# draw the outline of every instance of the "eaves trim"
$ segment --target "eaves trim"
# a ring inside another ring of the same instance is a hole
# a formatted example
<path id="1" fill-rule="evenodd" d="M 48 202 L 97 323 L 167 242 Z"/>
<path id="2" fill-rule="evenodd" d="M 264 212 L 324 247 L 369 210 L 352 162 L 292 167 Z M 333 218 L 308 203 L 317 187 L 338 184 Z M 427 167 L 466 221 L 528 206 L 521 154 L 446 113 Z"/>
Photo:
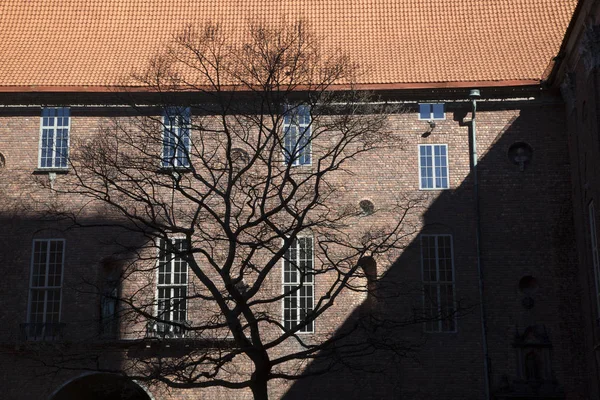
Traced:
<path id="1" fill-rule="evenodd" d="M 540 85 L 542 82 L 538 79 L 525 79 L 521 80 L 476 81 L 444 82 L 431 82 L 397 83 L 363 84 L 349 85 L 350 84 L 331 85 L 330 90 L 347 90 L 351 89 L 360 90 L 370 90 L 374 91 L 385 90 L 404 90 L 427 89 L 462 88 L 469 88 L 533 86 Z M 124 86 L 89 86 L 79 85 L 75 86 L 45 85 L 7 85 L 5 86 L 0 86 L 0 93 L 116 93 L 147 93 L 158 92 L 152 88 L 146 87 Z M 240 90 L 233 86 L 223 87 L 220 90 Z M 300 91 L 310 89 L 307 87 L 298 86 L 295 90 Z M 211 91 L 207 86 L 206 91 Z M 190 91 L 185 89 L 183 92 Z"/>

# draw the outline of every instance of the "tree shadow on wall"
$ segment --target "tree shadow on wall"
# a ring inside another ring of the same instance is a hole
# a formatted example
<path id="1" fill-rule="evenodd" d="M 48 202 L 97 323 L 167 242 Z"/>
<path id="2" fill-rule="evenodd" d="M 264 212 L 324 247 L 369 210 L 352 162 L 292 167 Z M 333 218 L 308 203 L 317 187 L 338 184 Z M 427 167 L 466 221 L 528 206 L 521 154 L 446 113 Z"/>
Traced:
<path id="1" fill-rule="evenodd" d="M 560 398 L 565 396 L 553 372 L 546 375 L 545 386 L 527 379 L 519 356 L 519 332 L 530 326 L 543 326 L 556 345 L 569 350 L 556 350 L 541 367 L 552 371 L 559 364 L 563 374 L 561 381 L 577 375 L 582 365 L 567 356 L 569 351 L 578 351 L 582 334 L 569 327 L 578 326 L 576 270 L 574 264 L 569 165 L 562 105 L 526 107 L 518 111 L 507 109 L 482 110 L 478 115 L 479 157 L 478 171 L 481 224 L 481 264 L 484 271 L 484 302 L 486 313 L 491 393 L 497 396 L 520 396 L 524 398 Z M 440 192 L 423 215 L 423 229 L 387 271 L 379 271 L 378 279 L 371 286 L 368 298 L 343 322 L 336 334 L 356 329 L 352 341 L 373 344 L 368 352 L 344 357 L 343 344 L 323 352 L 305 367 L 305 377 L 295 382 L 282 398 L 287 400 L 300 399 L 398 399 L 459 399 L 484 397 L 484 359 L 476 246 L 476 219 L 472 172 L 459 185 Z M 424 246 L 421 240 L 428 235 L 451 235 L 454 269 L 453 297 L 457 306 L 437 315 L 437 320 L 422 310 L 431 298 L 425 291 L 421 275 Z M 518 288 L 519 278 L 529 274 L 539 275 L 545 286 L 535 296 L 535 306 L 526 308 Z M 463 128 L 465 143 L 471 130 L 466 108 L 454 111 L 454 120 Z M 461 166 L 466 166 L 469 155 L 454 153 L 450 143 L 449 157 L 461 157 Z M 431 136 L 438 143 L 446 143 L 445 133 L 434 131 Z M 553 298 L 571 299 L 558 304 L 542 301 Z M 399 292 L 399 283 L 404 287 L 419 290 Z M 514 149 L 522 143 L 526 144 L 525 152 Z M 385 321 L 390 319 L 402 323 L 385 325 Z"/>

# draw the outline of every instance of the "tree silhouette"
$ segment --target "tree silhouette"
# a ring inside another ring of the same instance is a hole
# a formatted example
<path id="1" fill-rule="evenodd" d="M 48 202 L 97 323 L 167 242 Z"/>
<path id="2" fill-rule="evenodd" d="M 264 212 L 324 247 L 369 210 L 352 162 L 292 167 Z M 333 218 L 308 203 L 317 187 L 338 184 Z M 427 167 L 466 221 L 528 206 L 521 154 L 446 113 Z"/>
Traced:
<path id="1" fill-rule="evenodd" d="M 250 22 L 244 41 L 233 41 L 221 26 L 209 24 L 199 29 L 187 28 L 133 80 L 138 89 L 128 92 L 128 115 L 112 117 L 91 137 L 71 138 L 70 175 L 52 188 L 58 199 L 51 212 L 71 220 L 76 226 L 114 229 L 114 255 L 106 261 L 107 277 L 102 303 L 107 331 L 114 331 L 114 318 L 119 320 L 119 335 L 188 345 L 175 355 L 157 352 L 130 358 L 118 371 L 139 380 L 155 380 L 176 388 L 202 388 L 218 386 L 234 389 L 250 388 L 256 399 L 268 399 L 267 383 L 274 379 L 297 379 L 309 374 L 321 374 L 380 348 L 401 355 L 410 347 L 392 334 L 398 327 L 424 321 L 420 316 L 383 316 L 369 311 L 381 297 L 397 296 L 398 290 L 379 290 L 376 262 L 397 253 L 414 237 L 419 199 L 407 196 L 375 210 L 371 203 L 367 210 L 344 200 L 346 179 L 352 179 L 352 168 L 384 148 L 402 146 L 402 140 L 390 129 L 389 114 L 401 112 L 353 86 L 361 69 L 340 51 L 325 51 L 304 22 L 272 28 Z M 341 330 L 330 318 L 335 307 L 358 306 L 364 301 L 363 310 Z M 374 212 L 380 217 L 370 222 L 363 217 Z M 303 369 L 312 360 L 320 360 L 308 372 Z M 79 208 L 64 199 L 82 199 Z M 93 213 L 104 218 L 87 219 Z"/>

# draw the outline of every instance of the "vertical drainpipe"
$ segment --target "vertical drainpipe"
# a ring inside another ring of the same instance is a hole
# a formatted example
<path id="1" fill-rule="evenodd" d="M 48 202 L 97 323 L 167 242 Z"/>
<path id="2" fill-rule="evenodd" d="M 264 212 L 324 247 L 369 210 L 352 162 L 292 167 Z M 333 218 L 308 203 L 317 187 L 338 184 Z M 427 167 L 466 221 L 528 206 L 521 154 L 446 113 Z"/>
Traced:
<path id="1" fill-rule="evenodd" d="M 471 134 L 471 157 L 473 184 L 474 207 L 476 222 L 476 258 L 477 268 L 479 276 L 478 285 L 480 300 L 481 328 L 482 338 L 482 347 L 484 358 L 484 383 L 485 399 L 490 400 L 490 394 L 489 358 L 487 340 L 487 329 L 486 314 L 484 300 L 484 278 L 481 257 L 481 229 L 480 210 L 478 172 L 478 160 L 476 142 L 476 102 L 480 95 L 479 89 L 472 89 L 469 94 L 472 105 Z"/>

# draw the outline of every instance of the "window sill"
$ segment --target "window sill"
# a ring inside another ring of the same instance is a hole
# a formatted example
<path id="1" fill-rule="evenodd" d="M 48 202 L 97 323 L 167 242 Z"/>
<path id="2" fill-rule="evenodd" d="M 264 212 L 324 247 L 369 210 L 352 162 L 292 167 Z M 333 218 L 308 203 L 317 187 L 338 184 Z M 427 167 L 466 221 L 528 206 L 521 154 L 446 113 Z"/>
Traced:
<path id="1" fill-rule="evenodd" d="M 52 173 L 59 174 L 68 174 L 70 170 L 70 168 L 39 168 L 39 167 L 33 170 L 33 175 L 40 175 Z"/>
<path id="2" fill-rule="evenodd" d="M 314 165 L 311 163 L 309 164 L 283 164 L 287 167 L 288 165 L 292 168 L 290 169 L 297 169 L 295 168 L 301 169 L 306 168 L 310 168 Z"/>
<path id="3" fill-rule="evenodd" d="M 160 167 L 157 171 L 157 173 L 162 174 L 170 175 L 174 172 L 181 173 L 187 173 L 191 172 L 191 167 Z"/>
<path id="4" fill-rule="evenodd" d="M 421 121 L 442 121 L 446 120 L 446 117 L 440 118 L 432 118 L 434 117 L 428 118 L 423 118 L 419 117 L 418 120 Z"/>

